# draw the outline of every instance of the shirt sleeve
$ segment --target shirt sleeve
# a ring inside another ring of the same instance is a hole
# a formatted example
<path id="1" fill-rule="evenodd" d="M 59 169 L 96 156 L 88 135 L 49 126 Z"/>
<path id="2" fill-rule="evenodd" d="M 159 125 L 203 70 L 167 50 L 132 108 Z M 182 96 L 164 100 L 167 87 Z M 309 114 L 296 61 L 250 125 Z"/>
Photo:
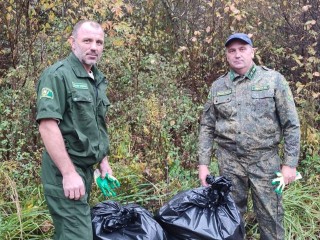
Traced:
<path id="1" fill-rule="evenodd" d="M 284 157 L 283 164 L 292 167 L 297 167 L 298 163 L 300 151 L 300 125 L 298 116 L 294 101 L 293 96 L 288 83 L 282 75 L 280 75 L 276 92 L 275 96 L 277 113 L 278 113 L 279 119 L 283 134 L 284 142 Z"/>
<path id="2" fill-rule="evenodd" d="M 214 107 L 211 99 L 209 99 L 204 106 L 204 107 L 201 119 L 198 143 L 198 149 L 199 165 L 208 165 L 210 164 L 213 148 L 214 137 L 215 127 L 215 122 L 216 120 L 214 112 Z"/>
<path id="3" fill-rule="evenodd" d="M 53 71 L 47 70 L 41 76 L 37 88 L 37 113 L 36 120 L 39 122 L 40 119 L 50 118 L 58 120 L 59 123 L 63 118 L 63 114 L 65 110 L 66 104 L 66 90 L 65 83 L 62 76 L 58 75 L 57 71 Z"/>

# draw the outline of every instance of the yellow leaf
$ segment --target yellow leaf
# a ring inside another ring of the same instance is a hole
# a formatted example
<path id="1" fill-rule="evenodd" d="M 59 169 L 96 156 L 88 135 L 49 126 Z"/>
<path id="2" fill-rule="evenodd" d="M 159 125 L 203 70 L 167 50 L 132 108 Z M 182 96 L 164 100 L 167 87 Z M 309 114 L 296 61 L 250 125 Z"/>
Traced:
<path id="1" fill-rule="evenodd" d="M 298 95 L 301 91 L 301 90 L 306 86 L 301 83 L 299 81 L 296 85 L 297 86 L 297 90 L 296 91 Z"/>
<path id="2" fill-rule="evenodd" d="M 213 2 L 207 2 L 207 4 L 211 7 L 213 7 Z"/>
<path id="3" fill-rule="evenodd" d="M 115 13 L 116 16 L 121 18 L 123 15 L 123 14 L 122 10 L 120 6 L 116 6 L 114 7 L 110 10 L 114 13 Z"/>
<path id="4" fill-rule="evenodd" d="M 313 75 L 317 77 L 319 77 L 320 75 L 320 73 L 318 72 L 314 72 Z"/>
<path id="5" fill-rule="evenodd" d="M 124 45 L 124 40 L 117 38 L 119 39 L 114 39 L 113 41 L 113 45 L 115 46 L 119 46 L 117 47 L 122 46 Z"/>
<path id="6" fill-rule="evenodd" d="M 208 38 L 210 37 L 206 37 L 205 42 L 210 43 L 211 43 L 213 38 L 212 37 Z"/>
<path id="7" fill-rule="evenodd" d="M 133 10 L 133 7 L 129 4 L 128 4 L 124 7 L 126 7 L 126 9 L 129 14 L 132 14 Z"/>
<path id="8" fill-rule="evenodd" d="M 178 50 L 178 52 L 181 52 L 186 50 L 188 48 L 184 46 L 180 46 Z"/>
<path id="9" fill-rule="evenodd" d="M 306 5 L 302 7 L 302 9 L 304 12 L 308 11 L 309 8 L 308 5 Z"/>
<path id="10" fill-rule="evenodd" d="M 241 21 L 242 18 L 241 15 L 237 15 L 235 18 L 239 21 Z"/>
<path id="11" fill-rule="evenodd" d="M 145 126 L 143 126 L 143 130 L 146 135 L 149 135 L 150 133 L 149 129 Z"/>
<path id="12" fill-rule="evenodd" d="M 305 25 L 315 25 L 316 23 L 316 21 L 314 20 L 310 20 L 306 22 Z"/>
<path id="13" fill-rule="evenodd" d="M 319 97 L 320 97 L 320 92 L 317 93 L 313 92 L 312 93 L 312 97 L 315 99 Z"/>

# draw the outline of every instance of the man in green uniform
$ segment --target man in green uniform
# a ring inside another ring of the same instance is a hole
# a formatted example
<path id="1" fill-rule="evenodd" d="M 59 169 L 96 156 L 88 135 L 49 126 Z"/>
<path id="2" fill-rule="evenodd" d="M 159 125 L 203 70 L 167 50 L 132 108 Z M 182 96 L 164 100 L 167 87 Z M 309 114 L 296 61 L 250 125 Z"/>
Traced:
<path id="1" fill-rule="evenodd" d="M 55 226 L 55 232 L 54 239 L 65 240 L 85 239 L 93 239 L 90 211 L 90 207 L 88 203 L 93 179 L 93 166 L 98 162 L 102 178 L 107 174 L 112 175 L 112 170 L 108 162 L 109 142 L 105 118 L 109 102 L 106 96 L 107 81 L 96 65 L 102 53 L 104 44 L 104 32 L 101 26 L 96 22 L 88 20 L 82 20 L 75 25 L 69 41 L 73 50 L 67 58 L 47 68 L 41 76 L 37 88 L 37 119 L 41 136 L 45 146 L 42 161 L 42 172 L 41 176 L 47 204 Z"/>
<path id="2" fill-rule="evenodd" d="M 226 57 L 230 67 L 230 71 L 213 82 L 207 102 L 204 107 L 201 123 L 199 138 L 199 178 L 203 186 L 207 185 L 205 179 L 209 172 L 208 166 L 212 155 L 213 143 L 216 143 L 216 155 L 218 162 L 220 174 L 232 179 L 233 187 L 232 195 L 242 215 L 247 211 L 248 190 L 251 189 L 254 210 L 256 214 L 260 231 L 260 238 L 264 240 L 275 240 L 284 239 L 283 216 L 283 210 L 281 196 L 274 191 L 277 186 L 272 186 L 272 180 L 276 177 L 275 172 L 279 171 L 283 174 L 285 185 L 295 180 L 300 148 L 300 125 L 292 94 L 285 78 L 278 72 L 264 67 L 258 66 L 253 62 L 254 52 L 252 41 L 246 34 L 237 33 L 230 36 L 225 43 L 226 51 Z M 283 149 L 283 161 L 278 154 L 278 146 L 282 138 L 284 142 Z"/>

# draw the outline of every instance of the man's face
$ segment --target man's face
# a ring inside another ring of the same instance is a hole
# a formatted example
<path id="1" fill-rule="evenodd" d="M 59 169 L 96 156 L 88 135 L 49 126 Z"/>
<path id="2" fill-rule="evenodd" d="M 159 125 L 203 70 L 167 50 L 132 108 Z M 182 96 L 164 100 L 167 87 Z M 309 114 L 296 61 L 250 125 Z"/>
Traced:
<path id="1" fill-rule="evenodd" d="M 231 69 L 232 69 L 236 72 L 241 75 L 245 74 L 251 67 L 253 64 L 254 50 L 250 45 L 245 43 L 245 42 L 238 40 L 233 40 L 226 48 L 226 57 Z"/>
<path id="2" fill-rule="evenodd" d="M 91 70 L 92 65 L 96 64 L 100 58 L 102 54 L 104 41 L 104 33 L 102 29 L 93 26 L 89 23 L 84 23 L 79 29 L 76 36 L 71 36 L 71 42 L 72 50 L 77 57 L 81 62 L 87 71 Z"/>

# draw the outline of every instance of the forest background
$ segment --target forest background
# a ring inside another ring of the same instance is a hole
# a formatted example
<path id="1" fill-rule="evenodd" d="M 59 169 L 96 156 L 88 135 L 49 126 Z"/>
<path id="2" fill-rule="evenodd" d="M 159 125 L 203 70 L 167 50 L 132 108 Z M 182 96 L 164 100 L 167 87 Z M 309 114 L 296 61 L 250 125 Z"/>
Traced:
<path id="1" fill-rule="evenodd" d="M 304 178 L 289 186 L 284 192 L 286 239 L 319 239 L 320 235 L 320 169 L 319 144 L 320 109 L 319 105 L 320 91 L 320 0 L 233 0 L 138 0 L 134 1 L 110 0 L 8 0 L 0 2 L 0 121 L 0 239 L 50 239 L 53 231 L 52 223 L 45 204 L 39 176 L 40 172 L 41 153 L 43 148 L 35 120 L 35 88 L 40 74 L 44 68 L 67 56 L 70 50 L 67 40 L 75 23 L 81 19 L 93 19 L 101 22 L 107 34 L 104 54 L 99 66 L 109 80 L 108 96 L 112 103 L 107 119 L 111 142 L 111 152 L 110 161 L 116 176 L 122 184 L 117 197 L 112 199 L 124 204 L 134 202 L 154 212 L 177 192 L 199 186 L 197 178 L 197 158 L 196 154 L 199 119 L 211 83 L 228 69 L 224 54 L 224 40 L 233 32 L 247 32 L 252 38 L 256 48 L 255 62 L 281 72 L 286 78 L 291 86 L 301 121 L 301 152 L 298 169 Z M 259 234 L 250 202 L 250 210 L 246 216 L 248 239 L 258 239 Z M 95 204 L 105 199 L 95 187 L 91 203 Z M 213 174 L 218 174 L 216 160 L 212 159 L 211 169 Z"/>

